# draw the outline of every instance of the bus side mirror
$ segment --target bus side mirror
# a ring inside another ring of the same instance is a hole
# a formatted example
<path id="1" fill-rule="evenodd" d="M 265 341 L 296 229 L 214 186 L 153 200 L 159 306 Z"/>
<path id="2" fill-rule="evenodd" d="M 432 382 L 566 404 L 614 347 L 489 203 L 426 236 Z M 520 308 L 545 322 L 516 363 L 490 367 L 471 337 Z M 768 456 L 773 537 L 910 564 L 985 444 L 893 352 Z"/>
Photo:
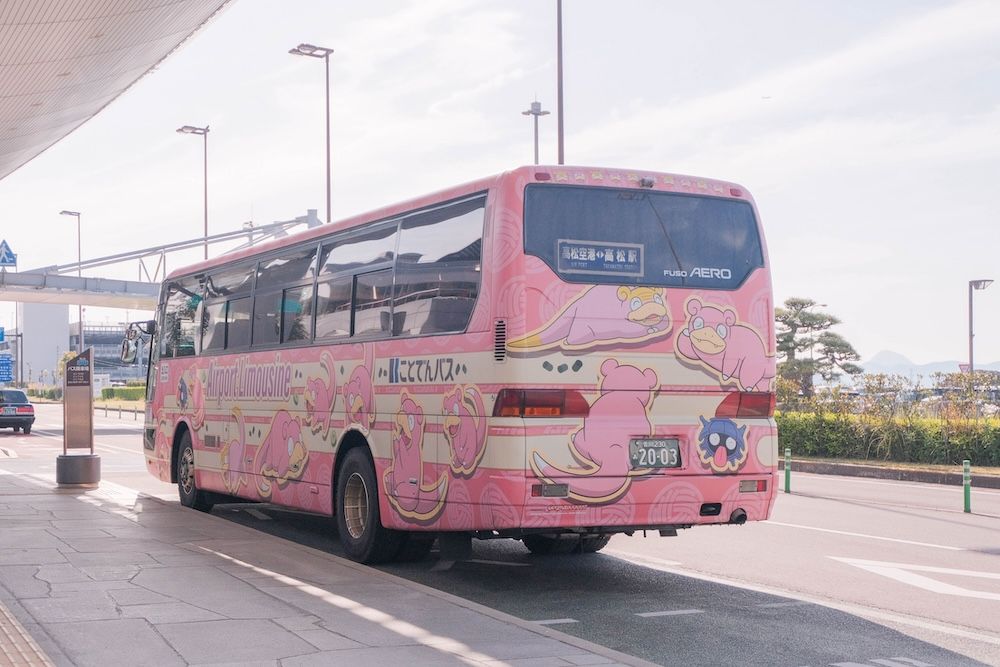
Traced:
<path id="1" fill-rule="evenodd" d="M 138 352 L 138 345 L 136 339 L 130 339 L 126 338 L 122 342 L 120 357 L 121 363 L 130 364 L 135 363 Z"/>
<path id="2" fill-rule="evenodd" d="M 145 333 L 149 335 L 155 335 L 156 331 L 156 320 L 150 320 L 145 323 L 146 329 Z"/>

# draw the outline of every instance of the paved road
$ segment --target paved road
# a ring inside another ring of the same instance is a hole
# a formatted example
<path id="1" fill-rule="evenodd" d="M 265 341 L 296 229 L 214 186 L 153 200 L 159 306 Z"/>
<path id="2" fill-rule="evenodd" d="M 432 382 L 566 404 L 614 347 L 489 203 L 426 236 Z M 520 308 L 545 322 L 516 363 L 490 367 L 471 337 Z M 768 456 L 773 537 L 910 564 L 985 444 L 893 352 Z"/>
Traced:
<path id="1" fill-rule="evenodd" d="M 974 490 L 972 515 L 962 514 L 961 489 L 930 485 L 795 474 L 795 493 L 780 496 L 771 522 L 740 527 L 695 528 L 672 538 L 616 537 L 604 553 L 591 556 L 533 557 L 517 542 L 503 540 L 476 544 L 475 561 L 447 566 L 434 553 L 424 562 L 389 566 L 386 570 L 518 616 L 662 664 L 716 665 L 720 664 L 884 666 L 1000 664 L 1000 491 Z M 105 479 L 155 495 L 175 496 L 175 490 L 146 475 L 140 456 L 139 423 L 98 416 L 95 423 Z M 332 521 L 260 505 L 218 506 L 215 513 L 290 540 L 340 553 Z M 29 436 L 0 435 L 0 447 L 17 451 L 22 469 L 54 468 L 54 456 L 61 451 L 61 422 L 55 409 L 41 405 L 35 433 Z"/>

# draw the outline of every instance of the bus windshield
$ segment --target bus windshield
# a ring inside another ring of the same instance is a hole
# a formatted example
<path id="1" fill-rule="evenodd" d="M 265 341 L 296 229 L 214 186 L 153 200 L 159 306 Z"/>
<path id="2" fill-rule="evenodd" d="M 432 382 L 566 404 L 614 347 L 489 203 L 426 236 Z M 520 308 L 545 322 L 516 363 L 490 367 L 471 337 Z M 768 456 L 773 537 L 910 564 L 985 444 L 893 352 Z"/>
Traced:
<path id="1" fill-rule="evenodd" d="M 524 217 L 525 253 L 538 257 L 563 279 L 572 282 L 733 289 L 741 285 L 753 270 L 764 265 L 761 242 L 752 208 L 748 202 L 712 197 L 640 190 L 533 184 L 526 187 Z"/>

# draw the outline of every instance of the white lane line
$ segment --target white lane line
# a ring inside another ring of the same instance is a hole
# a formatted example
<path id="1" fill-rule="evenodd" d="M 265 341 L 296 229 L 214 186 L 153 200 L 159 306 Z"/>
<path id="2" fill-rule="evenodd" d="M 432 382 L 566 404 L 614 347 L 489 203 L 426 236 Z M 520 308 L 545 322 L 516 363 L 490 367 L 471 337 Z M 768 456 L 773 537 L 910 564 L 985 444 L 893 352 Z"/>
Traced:
<path id="1" fill-rule="evenodd" d="M 761 523 L 764 525 L 771 525 L 794 528 L 841 535 L 865 538 L 875 540 L 884 541 L 955 551 L 968 551 L 964 548 L 902 539 L 845 531 L 830 529 L 781 522 L 770 520 Z"/>
<path id="2" fill-rule="evenodd" d="M 629 562 L 672 574 L 693 579 L 805 602 L 872 619 L 916 627 L 973 640 L 1000 647 L 1000 635 L 971 631 L 962 627 L 933 622 L 850 603 L 842 603 L 795 592 L 782 590 L 768 586 L 749 583 L 705 574 L 676 567 L 673 562 L 646 556 L 640 556 L 614 549 L 605 549 L 601 553 Z"/>
<path id="3" fill-rule="evenodd" d="M 675 610 L 651 612 L 637 613 L 634 615 L 645 618 L 668 616 L 699 614 L 704 613 L 704 610 L 692 609 L 684 609 L 680 610 Z"/>
<path id="4" fill-rule="evenodd" d="M 539 625 L 552 625 L 565 624 L 578 623 L 579 621 L 575 619 L 569 618 L 561 618 L 557 619 L 539 620 L 531 621 L 532 622 Z"/>
<path id="5" fill-rule="evenodd" d="M 484 559 L 470 559 L 464 562 L 467 562 L 485 564 L 493 566 L 520 567 L 531 567 L 531 564 L 527 563 L 511 562 L 499 561 Z"/>

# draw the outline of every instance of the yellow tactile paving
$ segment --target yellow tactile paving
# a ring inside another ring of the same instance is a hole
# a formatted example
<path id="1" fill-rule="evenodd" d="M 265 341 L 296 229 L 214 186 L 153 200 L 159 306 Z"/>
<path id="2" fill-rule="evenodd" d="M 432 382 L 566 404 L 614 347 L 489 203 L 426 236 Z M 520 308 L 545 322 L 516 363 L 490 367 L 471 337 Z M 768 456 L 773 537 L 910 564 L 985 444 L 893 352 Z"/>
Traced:
<path id="1" fill-rule="evenodd" d="M 0 667 L 53 667 L 53 664 L 1 602 L 0 605 Z"/>

